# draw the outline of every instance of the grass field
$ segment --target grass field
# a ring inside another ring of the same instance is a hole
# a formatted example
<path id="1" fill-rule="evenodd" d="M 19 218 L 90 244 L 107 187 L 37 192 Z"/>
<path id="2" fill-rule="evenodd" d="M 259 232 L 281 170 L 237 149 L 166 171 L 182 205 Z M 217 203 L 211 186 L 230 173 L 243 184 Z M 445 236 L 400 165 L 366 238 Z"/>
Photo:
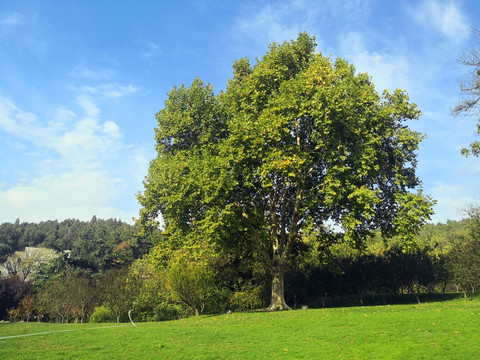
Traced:
<path id="1" fill-rule="evenodd" d="M 308 359 L 480 359 L 480 298 L 471 299 L 459 299 L 415 305 L 400 305 L 301 310 L 277 313 L 238 313 L 200 317 L 160 323 L 140 323 L 136 328 L 129 324 L 67 324 L 18 323 L 0 324 L 0 359 L 191 359 L 254 359 L 273 358 Z M 17 335 L 52 332 L 24 337 L 10 337 Z"/>

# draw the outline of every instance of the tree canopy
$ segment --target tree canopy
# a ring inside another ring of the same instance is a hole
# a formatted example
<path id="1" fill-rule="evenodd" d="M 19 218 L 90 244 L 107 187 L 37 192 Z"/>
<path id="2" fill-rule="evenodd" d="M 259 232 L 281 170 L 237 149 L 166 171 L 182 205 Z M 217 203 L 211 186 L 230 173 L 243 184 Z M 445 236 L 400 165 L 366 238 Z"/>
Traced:
<path id="1" fill-rule="evenodd" d="M 408 128 L 405 121 L 419 119 L 420 113 L 404 91 L 378 93 L 368 74 L 357 74 L 354 67 L 341 58 L 335 60 L 315 53 L 315 39 L 302 32 L 295 41 L 272 45 L 262 59 L 252 66 L 246 57 L 235 62 L 233 77 L 229 80 L 225 91 L 215 95 L 213 87 L 197 78 L 188 86 L 175 87 L 169 94 L 164 108 L 157 113 L 158 126 L 155 130 L 157 157 L 152 160 L 144 185 L 146 190 L 137 196 L 141 205 L 140 221 L 146 229 L 159 227 L 159 217 L 163 217 L 165 240 L 178 247 L 203 242 L 225 249 L 251 248 L 260 256 L 272 279 L 271 310 L 288 309 L 284 297 L 284 273 L 293 252 L 307 239 L 321 246 L 336 241 L 345 241 L 360 247 L 372 230 L 380 229 L 385 237 L 398 235 L 406 245 L 411 244 L 419 228 L 431 215 L 433 201 L 422 193 L 420 179 L 415 175 L 417 146 L 425 136 Z"/>

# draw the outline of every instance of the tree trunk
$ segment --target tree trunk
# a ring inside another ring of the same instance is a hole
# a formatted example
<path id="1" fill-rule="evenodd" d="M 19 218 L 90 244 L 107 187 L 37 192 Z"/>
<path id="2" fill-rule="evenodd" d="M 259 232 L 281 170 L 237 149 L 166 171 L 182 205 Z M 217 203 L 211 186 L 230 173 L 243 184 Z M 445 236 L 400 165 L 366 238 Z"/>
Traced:
<path id="1" fill-rule="evenodd" d="M 286 303 L 284 297 L 284 267 L 280 265 L 273 266 L 272 292 L 271 293 L 271 303 L 267 310 L 270 311 L 275 311 L 292 310 Z"/>

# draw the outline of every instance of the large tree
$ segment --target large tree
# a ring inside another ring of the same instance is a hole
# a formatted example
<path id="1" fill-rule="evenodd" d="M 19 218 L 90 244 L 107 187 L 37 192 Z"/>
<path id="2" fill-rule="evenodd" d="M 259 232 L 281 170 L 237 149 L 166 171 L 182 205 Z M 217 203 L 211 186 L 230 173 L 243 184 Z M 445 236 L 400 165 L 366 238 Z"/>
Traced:
<path id="1" fill-rule="evenodd" d="M 368 75 L 356 73 L 354 67 L 341 59 L 334 61 L 315 52 L 315 40 L 303 32 L 296 41 L 271 45 L 267 54 L 252 67 L 246 57 L 234 63 L 234 77 L 229 80 L 225 91 L 215 96 L 212 87 L 197 79 L 188 87 L 176 87 L 170 92 L 164 108 L 157 114 L 156 145 L 157 157 L 151 162 L 143 193 L 138 196 L 141 205 L 140 220 L 145 228 L 158 227 L 161 216 L 164 222 L 166 239 L 176 246 L 198 242 L 207 242 L 232 249 L 250 247 L 261 258 L 272 278 L 272 286 L 270 310 L 288 309 L 284 299 L 284 275 L 295 245 L 307 238 L 343 240 L 360 247 L 371 230 L 380 228 L 386 236 L 399 235 L 409 244 L 416 231 L 431 214 L 432 201 L 421 193 L 421 184 L 415 173 L 417 148 L 424 135 L 408 129 L 405 121 L 419 118 L 420 112 L 403 91 L 377 93 Z"/>

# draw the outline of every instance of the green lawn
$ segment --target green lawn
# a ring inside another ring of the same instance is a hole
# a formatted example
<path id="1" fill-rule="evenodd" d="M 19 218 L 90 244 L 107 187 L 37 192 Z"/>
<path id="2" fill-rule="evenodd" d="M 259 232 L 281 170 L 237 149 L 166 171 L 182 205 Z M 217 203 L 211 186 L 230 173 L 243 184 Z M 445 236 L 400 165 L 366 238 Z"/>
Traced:
<path id="1" fill-rule="evenodd" d="M 187 359 L 251 359 L 274 358 L 313 359 L 478 359 L 480 355 L 480 299 L 460 299 L 422 304 L 301 310 L 278 313 L 237 313 L 214 316 L 206 316 L 162 323 L 142 323 L 135 327 L 125 324 L 119 328 L 116 324 L 47 324 L 28 323 L 0 324 L 0 337 L 32 333 L 53 332 L 34 336 L 0 339 L 0 359 L 154 359 L 182 358 Z"/>

